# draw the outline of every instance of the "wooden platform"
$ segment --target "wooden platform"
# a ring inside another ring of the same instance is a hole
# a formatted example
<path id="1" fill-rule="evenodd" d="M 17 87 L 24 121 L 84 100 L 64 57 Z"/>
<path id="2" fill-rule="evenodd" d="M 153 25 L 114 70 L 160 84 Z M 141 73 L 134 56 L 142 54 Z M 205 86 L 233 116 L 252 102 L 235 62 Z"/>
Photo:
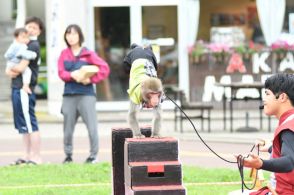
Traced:
<path id="1" fill-rule="evenodd" d="M 186 190 L 182 184 L 182 168 L 178 158 L 178 140 L 170 137 L 160 139 L 156 138 L 134 139 L 136 138 L 126 138 L 124 148 L 124 165 L 125 187 L 125 194 L 130 195 L 179 195 L 186 194 Z"/>

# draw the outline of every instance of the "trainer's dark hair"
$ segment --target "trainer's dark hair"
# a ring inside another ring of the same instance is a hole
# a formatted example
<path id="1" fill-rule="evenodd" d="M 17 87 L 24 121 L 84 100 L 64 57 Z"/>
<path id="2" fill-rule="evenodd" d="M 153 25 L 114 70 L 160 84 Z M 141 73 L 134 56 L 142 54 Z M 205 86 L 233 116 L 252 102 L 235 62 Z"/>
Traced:
<path id="1" fill-rule="evenodd" d="M 66 39 L 66 34 L 68 34 L 72 32 L 72 30 L 76 31 L 78 33 L 79 37 L 79 45 L 81 46 L 84 41 L 84 36 L 81 29 L 78 25 L 74 24 L 72 24 L 68 26 L 65 31 L 64 36 L 64 40 L 67 46 L 70 47 L 70 46 Z"/>
<path id="2" fill-rule="evenodd" d="M 45 28 L 43 23 L 41 19 L 37 17 L 33 16 L 32 17 L 28 17 L 25 22 L 25 26 L 26 25 L 30 23 L 36 23 L 39 27 L 40 31 L 43 32 Z"/>
<path id="3" fill-rule="evenodd" d="M 131 44 L 130 48 L 133 49 L 137 47 L 139 47 L 139 45 L 135 43 Z"/>
<path id="4" fill-rule="evenodd" d="M 14 31 L 14 37 L 16 38 L 17 37 L 22 33 L 28 33 L 28 31 L 24 28 L 16 28 Z"/>
<path id="5" fill-rule="evenodd" d="M 265 82 L 265 88 L 270 90 L 276 95 L 277 99 L 278 97 L 281 93 L 286 93 L 289 98 L 292 105 L 293 107 L 294 105 L 294 76 L 293 74 L 283 73 L 277 73 L 268 78 Z"/>

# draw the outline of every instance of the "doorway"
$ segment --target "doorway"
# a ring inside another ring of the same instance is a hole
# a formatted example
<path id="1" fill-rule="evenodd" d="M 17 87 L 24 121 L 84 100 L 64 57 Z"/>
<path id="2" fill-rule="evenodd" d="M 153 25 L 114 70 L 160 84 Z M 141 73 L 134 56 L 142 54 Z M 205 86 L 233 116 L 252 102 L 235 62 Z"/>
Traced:
<path id="1" fill-rule="evenodd" d="M 160 46 L 160 55 L 158 72 L 158 76 L 162 81 L 165 86 L 178 85 L 178 55 L 177 44 L 178 42 L 177 6 L 142 6 L 142 34 L 143 40 L 147 40 L 154 41 Z M 156 41 L 160 39 L 166 39 L 173 40 L 173 43 L 165 43 L 161 41 Z"/>
<path id="2" fill-rule="evenodd" d="M 95 24 L 95 31 L 96 49 L 98 54 L 110 64 L 111 73 L 108 79 L 100 84 L 97 85 L 97 97 L 99 101 L 124 101 L 128 100 L 128 96 L 127 92 L 129 79 L 129 73 L 123 66 L 123 58 L 129 51 L 131 35 L 130 34 L 130 25 L 131 21 L 130 14 L 130 6 L 121 6 L 119 7 L 95 7 L 94 12 L 95 16 L 94 20 Z M 142 6 L 137 9 L 141 9 L 142 17 L 142 25 L 135 28 L 142 28 L 142 43 L 137 43 L 144 45 L 144 41 L 154 41 L 158 39 L 163 39 L 168 38 L 173 40 L 173 43 L 168 45 L 164 44 L 158 44 L 160 49 L 160 57 L 158 73 L 158 77 L 162 80 L 164 85 L 178 85 L 178 41 L 177 6 Z"/>
<path id="3" fill-rule="evenodd" d="M 101 83 L 97 85 L 97 97 L 99 101 L 118 101 L 127 100 L 128 98 L 127 90 L 128 86 L 128 73 L 124 70 L 123 63 L 123 59 L 127 52 L 129 48 L 130 44 L 130 11 L 129 7 L 96 7 L 94 11 L 95 17 L 94 21 L 95 23 L 95 41 L 96 39 L 95 47 L 97 52 L 101 57 L 107 61 L 110 67 L 111 71 L 109 78 Z"/>

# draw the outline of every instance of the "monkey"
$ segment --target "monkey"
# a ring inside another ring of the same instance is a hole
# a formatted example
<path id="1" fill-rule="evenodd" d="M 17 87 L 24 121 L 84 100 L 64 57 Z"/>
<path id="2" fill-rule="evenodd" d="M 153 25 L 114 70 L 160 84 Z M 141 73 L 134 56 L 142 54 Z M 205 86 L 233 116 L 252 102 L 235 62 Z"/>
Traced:
<path id="1" fill-rule="evenodd" d="M 128 95 L 129 93 L 130 104 L 128 114 L 128 122 L 130 126 L 133 133 L 133 137 L 138 138 L 144 138 L 145 136 L 141 134 L 137 118 L 137 114 L 140 108 L 146 108 L 153 109 L 152 132 L 152 137 L 161 138 L 160 133 L 162 121 L 162 111 L 161 104 L 163 97 L 163 86 L 161 80 L 157 76 L 157 61 L 151 47 L 146 47 L 144 48 L 136 44 L 132 44 L 131 50 L 124 59 L 124 64 L 130 72 L 129 84 Z"/>

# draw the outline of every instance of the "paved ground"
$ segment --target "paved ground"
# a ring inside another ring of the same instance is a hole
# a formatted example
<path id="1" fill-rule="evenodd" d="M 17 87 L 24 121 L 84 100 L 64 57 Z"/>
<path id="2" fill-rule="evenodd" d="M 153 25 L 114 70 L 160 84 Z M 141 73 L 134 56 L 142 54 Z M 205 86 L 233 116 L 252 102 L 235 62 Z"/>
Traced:
<path id="1" fill-rule="evenodd" d="M 188 121 L 184 123 L 184 133 L 179 133 L 174 131 L 173 113 L 167 110 L 164 115 L 164 119 L 162 135 L 167 136 L 175 137 L 179 139 L 179 147 L 180 159 L 184 165 L 192 165 L 206 167 L 225 167 L 236 168 L 236 164 L 230 164 L 223 161 L 218 158 L 211 152 L 207 149 L 197 136 Z M 233 154 L 247 154 L 251 148 L 256 138 L 263 138 L 270 139 L 272 134 L 265 130 L 259 132 L 249 133 L 231 133 L 223 130 L 222 118 L 221 111 L 213 111 L 212 133 L 200 132 L 200 134 L 210 147 L 226 159 L 234 161 Z M 39 119 L 42 139 L 42 156 L 45 163 L 61 163 L 64 158 L 62 140 L 63 136 L 62 129 L 62 118 L 51 116 L 46 113 L 46 102 L 42 100 L 37 108 L 37 115 Z M 0 102 L 0 165 L 2 166 L 10 164 L 14 160 L 18 158 L 21 154 L 22 146 L 22 142 L 21 138 L 13 128 L 10 104 L 9 102 Z M 99 161 L 104 161 L 111 162 L 111 129 L 114 127 L 122 127 L 127 126 L 125 120 L 126 112 L 103 112 L 98 113 L 99 125 L 99 138 L 100 144 Z M 86 127 L 83 123 L 79 122 L 76 127 L 74 138 L 74 155 L 73 157 L 75 162 L 82 163 L 87 158 L 88 154 L 89 146 Z M 140 114 L 140 124 L 149 124 L 151 117 L 150 112 Z M 244 125 L 244 119 L 240 118 L 235 120 L 235 127 Z M 258 120 L 252 119 L 250 124 L 257 126 L 259 125 Z M 199 128 L 199 122 L 194 120 L 196 128 Z M 242 115 L 241 111 L 239 114 Z"/>

